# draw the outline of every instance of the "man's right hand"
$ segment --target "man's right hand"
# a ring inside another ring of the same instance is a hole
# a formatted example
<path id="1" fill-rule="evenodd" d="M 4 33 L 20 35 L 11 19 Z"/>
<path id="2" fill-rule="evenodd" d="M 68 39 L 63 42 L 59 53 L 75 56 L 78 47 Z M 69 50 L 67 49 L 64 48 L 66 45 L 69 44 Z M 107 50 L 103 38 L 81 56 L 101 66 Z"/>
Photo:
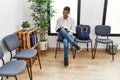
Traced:
<path id="1" fill-rule="evenodd" d="M 60 26 L 60 28 L 63 28 L 63 26 Z"/>

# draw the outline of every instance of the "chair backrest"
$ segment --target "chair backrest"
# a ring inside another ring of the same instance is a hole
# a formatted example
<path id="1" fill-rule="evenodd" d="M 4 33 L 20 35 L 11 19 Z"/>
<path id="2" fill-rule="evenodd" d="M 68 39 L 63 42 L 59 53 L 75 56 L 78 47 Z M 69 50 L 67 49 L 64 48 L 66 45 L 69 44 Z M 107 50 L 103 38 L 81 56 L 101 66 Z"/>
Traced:
<path id="1" fill-rule="evenodd" d="M 16 34 L 11 34 L 7 36 L 3 39 L 3 40 L 8 50 L 8 51 L 12 51 L 20 46 L 20 42 Z"/>
<path id="2" fill-rule="evenodd" d="M 109 36 L 111 31 L 111 27 L 107 25 L 96 25 L 95 28 L 95 34 L 99 36 Z"/>
<path id="3" fill-rule="evenodd" d="M 0 47 L 0 59 L 3 59 L 4 53 L 1 46 Z"/>

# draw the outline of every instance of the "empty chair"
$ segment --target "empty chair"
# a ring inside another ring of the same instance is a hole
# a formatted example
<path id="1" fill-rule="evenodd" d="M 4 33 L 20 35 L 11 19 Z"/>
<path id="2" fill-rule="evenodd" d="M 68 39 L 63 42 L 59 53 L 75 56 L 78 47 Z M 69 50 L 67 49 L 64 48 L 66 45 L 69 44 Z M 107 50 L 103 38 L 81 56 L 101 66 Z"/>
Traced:
<path id="1" fill-rule="evenodd" d="M 110 31 L 111 33 L 111 27 L 107 25 L 96 25 L 95 28 L 95 32 L 96 36 L 94 48 L 94 57 L 95 59 L 96 51 L 98 43 L 107 44 L 105 45 L 112 44 L 112 47 L 113 45 L 113 40 L 109 39 Z M 114 54 L 112 53 L 112 60 L 114 60 Z M 113 47 L 112 48 L 112 52 L 113 52 Z"/>
<path id="2" fill-rule="evenodd" d="M 78 43 L 86 44 L 87 48 L 87 52 L 88 50 L 89 46 L 89 42 L 91 45 L 91 50 L 92 60 L 93 58 L 93 47 L 92 40 L 89 35 L 91 30 L 91 27 L 88 25 L 84 25 L 80 24 L 82 25 L 77 25 L 76 30 L 76 34 L 75 41 Z M 76 55 L 76 50 L 75 53 Z M 85 29 L 84 30 L 84 28 L 85 28 Z M 86 35 L 86 33 L 87 33 L 87 34 Z M 83 38 L 82 39 L 82 37 L 83 37 Z"/>
<path id="3" fill-rule="evenodd" d="M 20 46 L 20 42 L 16 34 L 11 34 L 7 36 L 6 36 L 3 40 L 5 44 L 5 45 L 10 53 L 11 55 L 11 59 L 14 58 L 20 59 L 27 60 L 28 64 L 27 63 L 27 68 L 30 79 L 31 80 L 33 79 L 32 74 L 32 69 L 31 58 L 35 57 L 37 55 L 40 68 L 41 70 L 41 64 L 39 56 L 39 54 L 38 54 L 36 49 L 26 49 L 21 51 L 16 54 L 15 55 L 15 56 L 12 55 L 12 51 L 19 47 Z"/>
<path id="4" fill-rule="evenodd" d="M 4 53 L 0 45 L 0 59 L 2 60 L 3 64 L 0 68 L 0 72 L 1 80 L 3 80 L 3 77 L 15 77 L 15 80 L 17 80 L 16 74 L 17 75 L 24 71 L 26 67 L 26 62 L 23 60 L 19 60 L 9 61 L 5 63 L 3 58 L 4 54 Z"/>

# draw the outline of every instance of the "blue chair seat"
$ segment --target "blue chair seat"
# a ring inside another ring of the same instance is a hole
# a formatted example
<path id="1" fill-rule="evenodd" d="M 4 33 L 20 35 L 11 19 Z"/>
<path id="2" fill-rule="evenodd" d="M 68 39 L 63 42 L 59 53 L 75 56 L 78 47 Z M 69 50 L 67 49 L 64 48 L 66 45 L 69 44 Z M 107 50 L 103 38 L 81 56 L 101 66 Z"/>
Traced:
<path id="1" fill-rule="evenodd" d="M 4 64 L 0 69 L 0 76 L 14 76 L 21 73 L 26 67 L 26 62 L 23 60 L 14 60 L 16 61 L 11 61 Z M 16 65 L 17 65 L 17 66 L 16 67 Z"/>
<path id="2" fill-rule="evenodd" d="M 100 43 L 106 44 L 111 43 L 114 41 L 110 39 L 105 39 L 97 38 L 96 41 Z"/>
<path id="3" fill-rule="evenodd" d="M 93 41 L 91 39 L 87 40 L 81 40 L 77 38 L 74 40 L 77 42 L 84 43 L 88 43 Z"/>
<path id="4" fill-rule="evenodd" d="M 63 42 L 63 40 L 57 39 L 58 42 Z"/>
<path id="5" fill-rule="evenodd" d="M 23 50 L 17 53 L 14 57 L 15 58 L 19 58 L 28 59 L 33 57 L 37 54 L 37 50 L 35 49 L 26 49 L 24 50 Z"/>

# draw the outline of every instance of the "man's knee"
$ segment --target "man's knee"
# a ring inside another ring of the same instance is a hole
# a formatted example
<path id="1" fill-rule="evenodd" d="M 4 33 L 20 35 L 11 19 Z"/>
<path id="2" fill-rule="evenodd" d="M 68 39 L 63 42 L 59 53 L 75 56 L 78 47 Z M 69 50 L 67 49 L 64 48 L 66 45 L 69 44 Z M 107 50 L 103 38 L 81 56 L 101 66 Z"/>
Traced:
<path id="1" fill-rule="evenodd" d="M 60 31 L 61 33 L 65 33 L 66 32 L 65 29 L 62 28 Z"/>

